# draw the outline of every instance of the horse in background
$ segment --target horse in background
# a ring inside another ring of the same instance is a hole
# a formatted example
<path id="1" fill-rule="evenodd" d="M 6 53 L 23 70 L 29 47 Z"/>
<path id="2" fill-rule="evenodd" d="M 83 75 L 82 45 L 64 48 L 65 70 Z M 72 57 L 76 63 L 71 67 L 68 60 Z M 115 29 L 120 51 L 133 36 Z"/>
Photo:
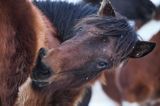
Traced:
<path id="1" fill-rule="evenodd" d="M 121 104 L 125 99 L 125 101 L 134 102 L 138 102 L 143 106 L 159 106 L 160 101 L 159 100 L 160 98 L 159 93 L 160 89 L 160 85 L 159 82 L 160 78 L 159 74 L 160 74 L 159 70 L 160 70 L 159 64 L 160 56 L 160 46 L 159 42 L 160 38 L 160 32 L 159 32 L 150 40 L 157 43 L 157 46 L 153 52 L 149 55 L 145 57 L 140 60 L 130 60 L 127 64 L 127 65 L 121 68 L 116 71 L 114 70 L 115 71 L 106 72 L 103 77 L 105 81 L 103 82 L 102 83 L 103 86 L 102 86 L 106 94 L 112 99 L 119 104 Z M 159 20 L 160 18 L 157 18 L 160 16 L 159 12 L 159 8 L 157 8 L 156 13 L 156 19 Z"/>
<path id="2" fill-rule="evenodd" d="M 156 20 L 160 20 L 160 6 L 158 6 L 156 10 L 155 20 L 156 18 Z"/>
<path id="3" fill-rule="evenodd" d="M 153 20 L 159 21 L 160 19 L 160 5 L 158 6 L 157 6 L 154 13 L 155 15 L 149 20 L 147 21 L 149 22 Z M 137 30 L 141 28 L 143 25 L 147 24 L 147 22 L 144 22 L 140 20 L 136 20 L 136 21 L 135 25 Z"/>
<path id="4" fill-rule="evenodd" d="M 156 7 L 150 0 L 117 0 L 119 1 L 115 0 L 110 0 L 115 9 L 116 10 L 124 16 L 128 18 L 128 19 L 132 21 L 133 27 L 137 30 L 142 26 L 155 17 L 155 12 L 157 12 Z M 97 6 L 100 4 L 101 0 L 82 0 L 85 2 L 90 3 Z"/>
<path id="5" fill-rule="evenodd" d="M 127 17 L 128 19 L 133 20 L 138 20 L 142 22 L 143 23 L 147 22 L 148 21 L 153 18 L 153 16 L 155 12 L 156 7 L 155 6 L 150 0 L 110 0 L 112 4 L 116 11 L 122 14 L 122 15 Z M 102 0 L 83 0 L 84 2 L 91 3 L 95 5 L 99 5 L 101 1 Z"/>
<path id="6" fill-rule="evenodd" d="M 98 12 L 93 9 L 93 7 L 87 7 L 90 5 L 77 5 L 65 3 L 65 7 L 63 2 L 57 2 L 59 3 L 49 1 L 45 2 L 40 2 L 36 4 L 42 11 L 50 20 L 55 26 L 57 29 L 59 24 L 63 27 L 62 33 L 60 33 L 58 37 L 62 43 L 56 48 L 48 51 L 44 49 L 40 49 L 35 66 L 32 73 L 30 78 L 24 84 L 20 89 L 19 96 L 15 105 L 22 106 L 45 106 L 52 105 L 69 106 L 78 105 L 79 99 L 83 96 L 85 89 L 89 82 L 93 81 L 99 76 L 102 71 L 106 69 L 110 69 L 114 66 L 116 66 L 120 63 L 128 58 L 138 58 L 142 57 L 152 51 L 155 45 L 154 43 L 146 42 L 138 40 L 138 37 L 134 30 L 132 29 L 125 18 L 121 16 L 116 14 L 112 8 L 111 4 L 106 0 L 104 0 Z M 79 19 L 80 20 L 74 24 L 76 25 L 66 27 L 66 25 L 73 25 L 68 23 L 68 21 L 72 23 Z M 57 30 L 61 32 L 58 28 Z M 62 20 L 65 19 L 66 21 Z"/>

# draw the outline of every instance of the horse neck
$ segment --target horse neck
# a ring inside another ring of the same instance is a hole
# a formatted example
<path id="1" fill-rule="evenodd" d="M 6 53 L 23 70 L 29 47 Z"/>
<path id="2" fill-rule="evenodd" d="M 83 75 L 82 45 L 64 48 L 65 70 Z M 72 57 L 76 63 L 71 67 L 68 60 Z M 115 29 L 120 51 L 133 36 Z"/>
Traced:
<path id="1" fill-rule="evenodd" d="M 142 60 L 144 60 L 144 63 L 146 59 L 148 61 L 150 60 L 151 62 L 153 60 L 155 63 L 157 59 L 158 60 L 160 59 L 160 54 L 159 56 L 160 52 L 160 31 L 152 37 L 150 41 L 151 42 L 155 42 L 156 44 L 156 46 L 152 52 L 148 55 L 141 59 Z M 160 63 L 158 61 L 156 62 Z M 147 63 L 148 63 L 147 61 L 146 64 Z M 151 65 L 149 65 L 149 66 L 150 66 Z M 147 64 L 147 65 L 148 65 L 148 64 Z"/>
<path id="2" fill-rule="evenodd" d="M 31 85 L 31 80 L 29 77 L 28 79 L 19 89 L 18 97 L 14 106 L 47 106 L 45 102 L 46 98 L 46 95 L 43 94 L 42 96 L 41 93 L 33 90 L 32 86 Z"/>
<path id="3" fill-rule="evenodd" d="M 35 29 L 33 25 L 35 22 L 35 18 L 31 9 L 31 4 L 30 6 L 28 2 L 25 3 L 21 2 L 16 2 L 17 0 L 16 1 L 10 0 L 4 2 L 4 0 L 1 0 L 0 3 L 0 9 L 1 13 L 0 26 L 1 39 L 3 42 L 0 48 L 4 51 L 1 53 L 4 58 L 10 58 L 17 52 L 15 51 L 23 52 L 23 51 L 27 53 L 28 52 L 32 55 L 31 58 L 33 57 L 36 51 L 35 50 L 36 46 L 37 48 L 36 32 L 34 29 Z M 32 47 L 33 49 L 31 50 L 27 48 Z"/>
<path id="4" fill-rule="evenodd" d="M 34 22 L 33 14 L 32 14 L 30 5 L 12 0 L 1 0 L 0 3 L 0 36 L 1 34 L 0 43 L 0 50 L 2 50 L 0 53 L 0 85 L 1 85 L 0 89 L 1 89 L 0 93 L 0 97 L 2 101 L 2 105 L 6 106 L 10 106 L 14 103 L 16 96 L 16 92 L 18 92 L 18 87 L 27 77 L 30 71 L 35 57 L 37 45 L 37 42 L 35 34 L 36 33 L 33 29 L 32 23 Z M 7 99 L 10 98 L 9 100 Z"/>
<path id="5" fill-rule="evenodd" d="M 77 106 L 80 100 L 81 102 L 82 97 L 86 91 L 85 90 L 87 89 L 74 89 L 66 90 L 62 90 L 54 89 L 57 87 L 55 87 L 51 89 L 43 89 L 43 88 L 39 90 L 38 89 L 34 89 L 32 85 L 30 84 L 32 83 L 30 78 L 28 78 L 28 80 L 20 87 L 19 91 L 18 98 L 14 106 L 51 106 Z"/>
<path id="6" fill-rule="evenodd" d="M 42 47 L 50 48 L 55 47 L 59 44 L 59 42 L 56 37 L 56 30 L 49 23 L 49 22 L 35 6 L 33 6 L 31 2 L 24 0 L 6 0 L 8 1 L 1 0 L 0 3 L 0 32 L 1 38 L 2 44 L 1 42 L 0 48 L 2 51 L 0 54 L 1 58 L 0 63 L 0 67 L 5 66 L 8 60 L 10 61 L 12 60 L 14 61 L 20 59 L 22 59 L 18 61 L 23 61 L 22 58 L 26 60 L 29 65 L 33 63 L 36 56 L 37 51 Z M 12 66 L 14 66 L 13 63 Z"/>
<path id="7" fill-rule="evenodd" d="M 156 44 L 157 47 L 160 43 L 160 30 L 158 33 L 154 35 L 150 41 L 155 42 L 156 42 L 157 46 Z"/>
<path id="8" fill-rule="evenodd" d="M 34 1 L 34 3 L 39 9 L 43 11 L 43 12 L 50 20 L 56 27 L 58 31 L 59 36 L 59 40 L 60 38 L 61 42 L 63 42 L 73 37 L 75 35 L 73 34 L 72 33 L 74 25 L 79 21 L 77 20 L 79 20 L 89 15 L 95 14 L 97 11 L 97 7 L 92 6 L 84 3 L 72 4 L 74 3 L 68 3 L 64 1 L 46 1 L 48 2 L 41 1 L 43 2 Z"/>
<path id="9" fill-rule="evenodd" d="M 159 64 L 160 54 L 160 31 L 154 36 L 153 37 L 151 40 L 151 42 L 155 42 L 156 44 L 156 46 L 154 50 L 149 54 L 148 59 L 149 57 L 151 62 L 152 60 L 157 63 L 157 64 L 154 65 L 158 65 L 154 67 L 157 67 L 157 69 L 159 65 L 158 64 Z M 160 68 L 160 67 L 159 66 L 159 68 Z M 159 70 L 160 69 L 158 69 L 158 70 Z"/>
<path id="10" fill-rule="evenodd" d="M 0 33 L 1 37 L 0 42 L 0 50 L 2 50 L 0 53 L 0 81 L 1 89 L 0 93 L 1 99 L 5 104 L 2 105 L 13 105 L 13 103 L 16 97 L 18 90 L 18 86 L 20 86 L 27 78 L 31 70 L 36 57 L 36 55 L 38 51 L 41 47 L 45 47 L 48 48 L 49 43 L 47 39 L 51 38 L 53 34 L 53 37 L 55 36 L 55 30 L 51 27 L 52 26 L 47 24 L 47 21 L 43 21 L 47 19 L 45 19 L 37 8 L 33 6 L 31 2 L 23 0 L 0 0 Z M 56 47 L 58 40 L 55 38 L 52 38 L 51 43 L 53 39 L 56 44 L 55 45 Z M 10 95 L 14 95 L 11 98 Z M 10 97 L 10 100 L 6 99 Z"/>

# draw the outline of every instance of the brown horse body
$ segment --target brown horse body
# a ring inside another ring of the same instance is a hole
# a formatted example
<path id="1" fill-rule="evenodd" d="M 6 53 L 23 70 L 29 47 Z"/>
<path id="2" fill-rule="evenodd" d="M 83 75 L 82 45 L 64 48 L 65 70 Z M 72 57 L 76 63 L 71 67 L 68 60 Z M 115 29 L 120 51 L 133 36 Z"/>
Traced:
<path id="1" fill-rule="evenodd" d="M 160 53 L 160 33 L 156 34 L 151 40 L 157 43 L 157 45 L 154 51 L 149 55 L 145 57 L 140 60 L 133 60 L 129 61 L 127 66 L 119 73 L 119 83 L 122 95 L 123 95 L 123 98 L 131 102 L 137 102 L 141 103 L 146 102 L 151 102 L 159 98 L 160 97 L 159 93 L 160 89 L 160 83 L 159 85 L 160 77 L 160 65 L 159 67 Z M 153 106 L 153 104 L 149 104 L 152 106 Z"/>
<path id="2" fill-rule="evenodd" d="M 54 29 L 50 26 L 45 18 L 30 2 L 23 0 L 10 0 L 4 1 L 6 0 L 1 0 L 0 3 L 0 36 L 1 34 L 0 43 L 1 43 L 0 48 L 1 51 L 0 54 L 0 97 L 2 102 L 2 106 L 12 106 L 17 96 L 18 88 L 27 78 L 33 66 L 36 56 L 37 52 L 39 48 L 44 47 L 48 48 L 49 43 L 48 39 L 56 44 L 51 43 L 52 47 L 57 45 L 57 42 L 55 38 L 54 40 L 54 36 L 56 36 L 55 29 Z"/>

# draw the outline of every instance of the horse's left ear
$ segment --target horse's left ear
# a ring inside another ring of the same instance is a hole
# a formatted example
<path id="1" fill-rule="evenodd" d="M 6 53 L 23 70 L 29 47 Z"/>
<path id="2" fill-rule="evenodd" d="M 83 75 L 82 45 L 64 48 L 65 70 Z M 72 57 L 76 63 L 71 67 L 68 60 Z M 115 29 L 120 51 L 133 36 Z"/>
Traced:
<path id="1" fill-rule="evenodd" d="M 98 14 L 100 16 L 114 16 L 115 18 L 115 15 L 116 17 L 115 12 L 112 6 L 110 1 L 108 0 L 103 0 L 101 3 L 101 5 L 99 9 Z"/>
<path id="2" fill-rule="evenodd" d="M 138 41 L 135 46 L 132 52 L 129 56 L 131 58 L 139 58 L 144 56 L 148 54 L 155 48 L 156 44 L 157 43 L 153 43 L 145 41 Z"/>

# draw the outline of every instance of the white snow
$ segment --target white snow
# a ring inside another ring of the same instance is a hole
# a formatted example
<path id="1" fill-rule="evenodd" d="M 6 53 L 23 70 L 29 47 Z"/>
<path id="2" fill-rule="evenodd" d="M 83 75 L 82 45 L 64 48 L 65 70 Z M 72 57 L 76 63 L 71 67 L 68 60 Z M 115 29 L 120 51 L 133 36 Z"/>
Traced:
<path id="1" fill-rule="evenodd" d="M 160 31 L 160 21 L 152 20 L 146 24 L 136 32 L 143 38 L 143 40 L 147 41 L 151 39 L 153 36 L 154 35 Z"/>
<path id="2" fill-rule="evenodd" d="M 89 106 L 117 106 L 118 104 L 111 99 L 106 95 L 105 95 L 104 91 L 103 91 L 101 86 L 99 82 L 97 81 L 92 88 L 92 95 L 91 100 L 89 104 Z"/>
<path id="3" fill-rule="evenodd" d="M 150 0 L 152 1 L 154 5 L 159 6 L 160 4 L 160 0 Z"/>

